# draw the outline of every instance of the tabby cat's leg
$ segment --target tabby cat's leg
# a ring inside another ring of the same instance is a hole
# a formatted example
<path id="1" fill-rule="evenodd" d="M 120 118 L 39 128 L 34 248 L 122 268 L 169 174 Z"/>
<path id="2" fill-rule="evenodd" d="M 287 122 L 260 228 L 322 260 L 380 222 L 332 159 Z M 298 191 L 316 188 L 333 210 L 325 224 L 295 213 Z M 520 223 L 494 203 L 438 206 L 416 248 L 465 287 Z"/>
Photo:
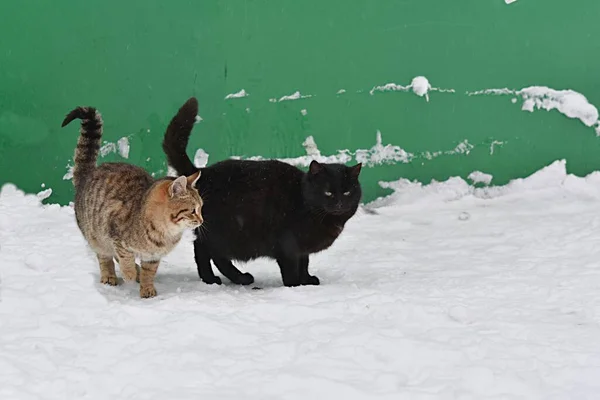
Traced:
<path id="1" fill-rule="evenodd" d="M 301 285 L 320 285 L 320 280 L 315 276 L 310 275 L 308 271 L 309 259 L 309 255 L 305 255 L 300 257 L 300 279 Z"/>
<path id="2" fill-rule="evenodd" d="M 194 250 L 195 260 L 197 265 L 197 269 L 200 279 L 204 282 L 208 284 L 221 284 L 222 282 L 220 278 L 214 275 L 211 264 L 211 260 L 207 245 L 207 244 L 202 242 L 201 239 L 196 239 L 194 242 Z"/>
<path id="3" fill-rule="evenodd" d="M 137 280 L 138 276 L 138 272 L 136 267 L 134 254 L 120 247 L 117 247 L 116 250 L 119 266 L 122 274 L 125 281 L 132 281 Z"/>
<path id="4" fill-rule="evenodd" d="M 140 280 L 140 297 L 145 298 L 150 298 L 156 296 L 157 292 L 154 285 L 154 278 L 156 274 L 160 261 L 142 261 L 141 265 Z"/>
<path id="5" fill-rule="evenodd" d="M 97 256 L 100 268 L 100 276 L 101 274 L 100 283 L 107 284 L 113 286 L 117 285 L 117 280 L 113 258 L 114 257 L 110 257 L 104 256 L 97 254 Z"/>
<path id="6" fill-rule="evenodd" d="M 248 285 L 254 282 L 253 276 L 249 273 L 242 273 L 239 269 L 235 267 L 229 259 L 222 257 L 217 257 L 213 256 L 213 260 L 216 266 L 220 272 L 224 275 L 232 282 L 236 284 L 244 285 Z"/>

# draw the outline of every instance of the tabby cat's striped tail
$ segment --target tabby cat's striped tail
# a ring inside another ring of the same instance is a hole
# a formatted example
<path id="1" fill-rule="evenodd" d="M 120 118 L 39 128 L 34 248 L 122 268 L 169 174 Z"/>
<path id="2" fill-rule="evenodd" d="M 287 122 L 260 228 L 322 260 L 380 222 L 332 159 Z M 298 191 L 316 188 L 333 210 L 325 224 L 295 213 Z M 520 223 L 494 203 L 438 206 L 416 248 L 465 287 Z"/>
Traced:
<path id="1" fill-rule="evenodd" d="M 95 168 L 101 142 L 103 121 L 100 113 L 94 107 L 77 107 L 67 114 L 61 126 L 63 127 L 67 125 L 75 119 L 81 119 L 81 123 L 80 134 L 74 156 L 73 183 L 76 189 L 81 185 Z"/>

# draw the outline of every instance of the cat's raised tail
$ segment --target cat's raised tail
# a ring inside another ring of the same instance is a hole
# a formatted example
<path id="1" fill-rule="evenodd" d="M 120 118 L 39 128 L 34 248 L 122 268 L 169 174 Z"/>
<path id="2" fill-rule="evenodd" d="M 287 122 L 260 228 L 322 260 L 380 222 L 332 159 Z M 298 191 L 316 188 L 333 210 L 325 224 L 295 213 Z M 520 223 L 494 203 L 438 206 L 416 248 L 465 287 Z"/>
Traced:
<path id="1" fill-rule="evenodd" d="M 167 128 L 162 145 L 164 151 L 166 155 L 168 164 L 177 171 L 178 175 L 184 175 L 188 176 L 193 174 L 199 169 L 196 168 L 186 152 L 187 147 L 190 135 L 198 113 L 198 100 L 194 97 L 190 97 L 180 108 L 177 113 L 170 122 Z"/>
<path id="2" fill-rule="evenodd" d="M 103 123 L 101 115 L 94 107 L 77 107 L 67 114 L 61 126 L 64 127 L 74 120 L 79 118 L 81 121 L 80 136 L 76 147 L 74 156 L 73 183 L 76 189 L 81 185 L 95 168 L 101 141 L 103 130 Z"/>

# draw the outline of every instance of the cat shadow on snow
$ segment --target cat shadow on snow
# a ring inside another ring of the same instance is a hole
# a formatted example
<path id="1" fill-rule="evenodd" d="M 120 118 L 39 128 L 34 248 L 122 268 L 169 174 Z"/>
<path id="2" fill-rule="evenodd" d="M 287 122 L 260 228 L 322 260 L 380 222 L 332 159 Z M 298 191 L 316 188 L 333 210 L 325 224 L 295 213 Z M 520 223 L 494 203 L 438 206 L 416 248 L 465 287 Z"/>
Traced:
<path id="1" fill-rule="evenodd" d="M 190 298 L 197 299 L 199 294 L 213 297 L 217 287 L 206 286 L 200 289 L 200 294 L 197 282 L 197 278 L 194 278 L 187 273 L 179 273 L 170 271 L 158 274 L 154 282 L 159 293 L 156 299 L 160 301 L 175 298 Z M 113 286 L 102 284 L 97 273 L 93 273 L 92 276 L 94 286 L 98 293 L 104 297 L 110 302 L 116 302 L 129 303 L 139 297 L 137 287 L 133 282 L 129 283 L 123 281 L 121 277 L 117 278 L 118 286 Z M 250 285 L 242 288 L 238 285 L 233 283 L 225 283 L 217 290 L 221 293 L 230 293 L 237 296 L 243 293 L 252 296 L 262 296 L 263 293 L 269 293 L 281 286 L 273 275 L 267 275 L 261 282 L 260 286 Z M 144 299 L 139 299 L 140 302 L 145 303 Z"/>

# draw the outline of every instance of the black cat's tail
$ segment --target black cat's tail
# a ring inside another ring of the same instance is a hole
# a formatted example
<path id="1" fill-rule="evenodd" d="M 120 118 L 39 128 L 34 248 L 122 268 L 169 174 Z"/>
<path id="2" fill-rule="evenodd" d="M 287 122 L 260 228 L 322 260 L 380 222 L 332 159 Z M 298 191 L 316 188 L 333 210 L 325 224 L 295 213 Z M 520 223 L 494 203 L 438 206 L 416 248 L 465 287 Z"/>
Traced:
<path id="1" fill-rule="evenodd" d="M 101 115 L 94 107 L 77 107 L 67 114 L 60 127 L 64 127 L 74 120 L 79 118 L 81 121 L 80 136 L 77 143 L 74 156 L 73 183 L 76 188 L 93 172 L 96 166 L 103 130 L 103 123 Z"/>
<path id="2" fill-rule="evenodd" d="M 171 120 L 167 128 L 162 145 L 162 147 L 166 155 L 168 164 L 177 171 L 178 175 L 184 175 L 188 176 L 193 174 L 199 169 L 194 166 L 186 151 L 190 135 L 198 113 L 198 102 L 195 97 L 191 97 L 178 111 L 176 115 Z"/>

